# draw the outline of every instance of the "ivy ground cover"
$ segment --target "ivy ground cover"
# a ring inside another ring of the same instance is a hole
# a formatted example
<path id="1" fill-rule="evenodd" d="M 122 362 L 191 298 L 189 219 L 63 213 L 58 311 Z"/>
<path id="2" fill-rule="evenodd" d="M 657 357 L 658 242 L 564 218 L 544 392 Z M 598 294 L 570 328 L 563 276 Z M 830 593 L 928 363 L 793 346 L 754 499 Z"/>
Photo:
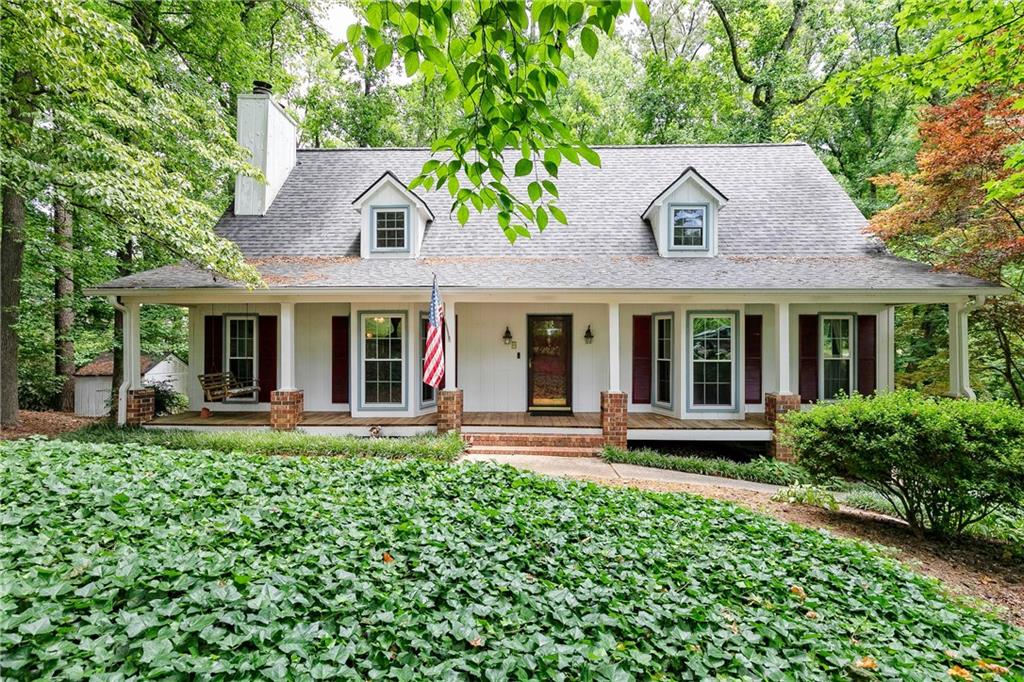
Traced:
<path id="1" fill-rule="evenodd" d="M 507 679 L 944 679 L 967 672 L 975 679 L 1020 679 L 1024 632 L 942 597 L 937 584 L 911 574 L 869 549 L 712 501 L 548 479 L 492 465 L 454 465 L 435 462 L 249 456 L 137 446 L 36 440 L 0 445 L 0 679 L 68 678 Z"/>

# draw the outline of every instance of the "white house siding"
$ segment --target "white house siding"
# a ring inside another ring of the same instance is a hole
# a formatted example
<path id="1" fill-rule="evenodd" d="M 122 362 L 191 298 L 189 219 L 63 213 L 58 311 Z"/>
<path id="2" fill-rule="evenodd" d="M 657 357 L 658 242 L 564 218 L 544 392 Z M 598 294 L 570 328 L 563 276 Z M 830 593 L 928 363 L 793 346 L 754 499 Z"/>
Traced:
<path id="1" fill-rule="evenodd" d="M 143 375 L 143 384 L 165 383 L 176 392 L 185 394 L 187 390 L 189 366 L 174 355 L 169 355 L 151 368 Z"/>
<path id="2" fill-rule="evenodd" d="M 109 407 L 107 403 L 111 394 L 112 376 L 84 376 L 75 378 L 75 414 L 79 416 L 86 416 L 91 417 L 109 415 Z"/>
<path id="3" fill-rule="evenodd" d="M 572 316 L 572 405 L 576 412 L 595 412 L 600 410 L 600 392 L 607 389 L 609 372 L 608 351 L 608 307 L 603 304 L 513 303 L 459 303 L 457 307 L 458 321 L 458 384 L 464 391 L 464 411 L 524 412 L 527 408 L 527 314 L 564 314 Z M 505 346 L 502 337 L 507 325 L 517 347 Z M 583 337 L 589 324 L 594 337 L 593 344 L 586 344 Z"/>
<path id="4" fill-rule="evenodd" d="M 349 410 L 348 404 L 335 404 L 331 402 L 331 317 L 350 315 L 349 303 L 297 303 L 295 307 L 295 360 L 296 382 L 304 392 L 304 404 L 307 411 Z M 208 403 L 203 401 L 203 395 L 197 376 L 203 372 L 204 352 L 204 317 L 210 315 L 243 314 L 278 316 L 278 347 L 280 353 L 280 306 L 275 303 L 265 304 L 226 304 L 198 305 L 189 307 L 190 339 L 190 357 L 195 358 L 188 382 L 189 409 L 197 410 L 205 407 L 219 411 L 269 411 L 269 403 L 240 402 Z"/>
<path id="5" fill-rule="evenodd" d="M 813 314 L 857 314 L 877 316 L 877 352 L 876 385 L 879 392 L 894 389 L 894 351 L 893 306 L 873 304 L 859 304 L 833 303 L 831 304 L 795 304 L 790 306 L 790 332 L 791 344 L 790 373 L 793 393 L 799 391 L 799 316 Z M 764 337 L 770 339 L 766 317 Z M 771 331 L 774 336 L 774 323 Z"/>
<path id="6" fill-rule="evenodd" d="M 109 404 L 113 380 L 111 376 L 75 376 L 75 414 L 81 416 L 106 416 L 109 412 Z M 178 393 L 186 394 L 189 374 L 189 366 L 174 355 L 169 355 L 151 368 L 143 376 L 143 383 L 147 385 L 166 382 Z"/>
<path id="7" fill-rule="evenodd" d="M 422 405 L 417 397 L 420 383 L 419 318 L 426 310 L 426 303 L 361 302 L 357 303 L 298 303 L 295 307 L 296 384 L 304 391 L 306 411 L 350 411 L 357 416 L 411 416 L 434 410 L 432 405 Z M 599 395 L 609 386 L 608 305 L 584 303 L 496 303 L 455 302 L 458 319 L 458 377 L 466 411 L 521 412 L 527 410 L 527 316 L 533 314 L 564 314 L 572 316 L 573 350 L 573 410 L 583 413 L 600 410 Z M 673 318 L 673 407 L 628 404 L 631 412 L 653 411 L 685 419 L 737 419 L 748 413 L 763 413 L 763 404 L 743 404 L 745 315 L 763 316 L 762 392 L 778 391 L 778 353 L 775 343 L 775 306 L 771 304 L 623 304 L 619 306 L 620 344 L 619 348 L 620 390 L 632 393 L 632 316 L 670 313 Z M 736 313 L 737 406 L 732 410 L 710 411 L 690 409 L 687 327 L 690 314 L 706 312 Z M 406 402 L 401 409 L 376 410 L 359 408 L 361 377 L 359 313 L 363 312 L 399 312 L 407 318 L 406 355 Z M 877 314 L 877 390 L 891 390 L 893 383 L 893 308 L 883 304 L 835 304 L 791 304 L 790 309 L 790 367 L 792 390 L 798 390 L 799 315 L 824 313 Z M 204 403 L 196 375 L 202 372 L 204 315 L 243 314 L 279 315 L 279 305 L 271 303 L 198 305 L 190 307 L 190 354 L 196 361 L 186 383 L 192 409 L 207 407 L 217 410 L 269 410 L 267 402 Z M 350 404 L 331 403 L 331 316 L 350 316 Z M 503 344 L 502 335 L 507 325 L 516 346 Z M 585 344 L 583 337 L 589 324 L 594 337 L 593 344 Z M 450 332 L 454 334 L 454 321 L 449 318 Z"/>

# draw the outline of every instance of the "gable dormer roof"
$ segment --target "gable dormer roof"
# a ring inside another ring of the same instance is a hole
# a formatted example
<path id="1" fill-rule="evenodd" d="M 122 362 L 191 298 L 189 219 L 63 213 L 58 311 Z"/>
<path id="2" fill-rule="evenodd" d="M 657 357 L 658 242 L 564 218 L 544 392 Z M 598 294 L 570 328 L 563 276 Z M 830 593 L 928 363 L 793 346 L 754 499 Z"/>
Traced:
<path id="1" fill-rule="evenodd" d="M 424 217 L 425 220 L 434 221 L 435 216 L 425 201 L 404 183 L 391 171 L 387 170 L 376 180 L 355 198 L 351 203 L 360 211 L 378 188 L 385 184 L 390 184 L 409 199 L 411 203 L 415 205 Z"/>
<path id="2" fill-rule="evenodd" d="M 641 215 L 643 219 L 648 220 L 653 208 L 661 204 L 665 197 L 669 196 L 679 187 L 685 183 L 692 182 L 696 184 L 713 197 L 718 203 L 719 207 L 723 206 L 728 202 L 728 198 L 692 166 L 688 166 L 680 175 L 655 197 L 651 201 Z"/>

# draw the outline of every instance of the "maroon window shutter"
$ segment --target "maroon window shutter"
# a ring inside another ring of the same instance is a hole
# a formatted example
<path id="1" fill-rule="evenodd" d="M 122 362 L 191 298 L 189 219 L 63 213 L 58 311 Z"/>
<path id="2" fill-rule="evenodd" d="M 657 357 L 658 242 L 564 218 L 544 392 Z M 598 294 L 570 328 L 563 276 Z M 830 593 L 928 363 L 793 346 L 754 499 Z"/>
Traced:
<path id="1" fill-rule="evenodd" d="M 344 404 L 349 402 L 349 347 L 350 329 L 348 316 L 332 316 L 332 322 L 331 371 L 332 403 Z"/>
<path id="2" fill-rule="evenodd" d="M 632 404 L 651 404 L 652 369 L 652 315 L 633 315 L 632 378 Z"/>
<path id="3" fill-rule="evenodd" d="M 863 395 L 872 395 L 876 390 L 877 344 L 876 332 L 877 328 L 877 317 L 873 315 L 858 315 L 857 320 L 857 391 Z"/>
<path id="4" fill-rule="evenodd" d="M 277 316 L 266 316 L 260 315 L 259 320 L 258 338 L 259 388 L 259 402 L 270 402 L 271 394 L 277 387 L 278 365 L 278 357 Z"/>
<path id="5" fill-rule="evenodd" d="M 750 404 L 759 404 L 762 399 L 762 353 L 763 319 L 761 315 L 745 315 L 745 337 L 744 341 L 745 355 L 744 363 L 745 377 L 745 403 Z"/>
<path id="6" fill-rule="evenodd" d="M 807 403 L 818 399 L 818 366 L 819 340 L 818 315 L 799 315 L 799 323 L 798 356 L 799 357 L 798 372 L 799 391 L 802 402 Z"/>
<path id="7" fill-rule="evenodd" d="M 223 372 L 224 330 L 223 317 L 219 315 L 209 315 L 204 317 L 204 374 L 211 374 Z"/>

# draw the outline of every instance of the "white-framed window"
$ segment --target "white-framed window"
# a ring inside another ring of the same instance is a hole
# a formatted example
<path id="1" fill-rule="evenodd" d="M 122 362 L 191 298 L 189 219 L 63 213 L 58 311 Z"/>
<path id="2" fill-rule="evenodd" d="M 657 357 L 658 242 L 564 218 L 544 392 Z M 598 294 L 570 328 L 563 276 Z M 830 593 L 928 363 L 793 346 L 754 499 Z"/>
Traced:
<path id="1" fill-rule="evenodd" d="M 672 389 L 673 381 L 673 316 L 669 314 L 656 314 L 652 316 L 653 328 L 653 373 L 652 400 L 655 405 L 671 408 L 673 401 Z"/>
<path id="2" fill-rule="evenodd" d="M 420 374 L 420 406 L 434 405 L 436 402 L 436 389 L 422 381 L 423 375 L 423 366 L 426 352 L 426 348 L 429 317 L 427 313 L 421 313 L 419 321 L 419 352 Z"/>
<path id="3" fill-rule="evenodd" d="M 674 250 L 708 250 L 708 206 L 702 205 L 671 204 L 669 210 L 670 248 Z"/>
<path id="4" fill-rule="evenodd" d="M 736 351 L 735 346 L 737 315 L 733 313 L 693 313 L 690 317 L 689 337 L 690 341 L 690 357 L 691 407 L 699 409 L 704 408 L 731 410 L 736 408 Z"/>
<path id="5" fill-rule="evenodd" d="M 258 380 L 257 335 L 258 331 L 257 316 L 253 315 L 241 315 L 235 316 L 227 315 L 225 319 L 225 366 L 227 371 L 231 372 L 240 383 L 247 384 Z M 250 400 L 254 398 L 244 397 L 241 401 Z"/>
<path id="6" fill-rule="evenodd" d="M 854 321 L 853 315 L 843 314 L 828 314 L 820 316 L 820 338 L 822 343 L 820 356 L 821 400 L 832 400 L 841 395 L 850 395 L 853 391 L 854 345 L 853 339 Z"/>
<path id="7" fill-rule="evenodd" d="M 405 314 L 382 312 L 380 313 L 365 313 L 361 315 L 362 383 L 362 405 L 368 407 L 399 408 L 405 406 L 404 378 L 405 374 Z"/>
<path id="8" fill-rule="evenodd" d="M 409 225 L 409 207 L 388 207 L 384 208 L 373 208 L 371 214 L 372 242 L 372 251 L 407 251 L 409 247 L 408 231 Z"/>

